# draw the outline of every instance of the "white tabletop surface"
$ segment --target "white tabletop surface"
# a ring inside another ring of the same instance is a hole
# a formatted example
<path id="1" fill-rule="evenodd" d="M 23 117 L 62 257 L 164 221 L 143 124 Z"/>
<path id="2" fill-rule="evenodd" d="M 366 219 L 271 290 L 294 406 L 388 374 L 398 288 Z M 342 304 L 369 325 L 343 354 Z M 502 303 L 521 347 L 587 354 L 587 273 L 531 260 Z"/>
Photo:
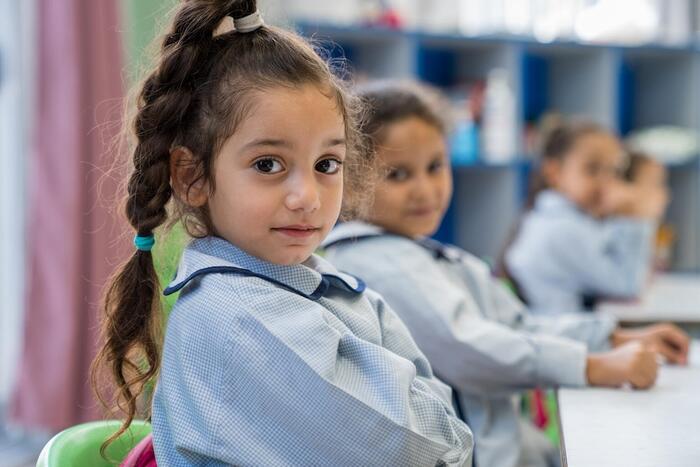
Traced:
<path id="1" fill-rule="evenodd" d="M 656 385 L 650 390 L 588 388 L 580 389 L 559 389 L 558 395 L 563 447 L 566 463 L 570 467 L 617 467 L 624 466 L 647 467 L 673 466 L 678 467 L 700 467 L 700 341 L 695 340 L 691 347 L 690 363 L 687 367 L 665 366 L 661 368 Z"/>
<path id="2" fill-rule="evenodd" d="M 650 283 L 640 300 L 625 302 L 603 302 L 596 309 L 612 313 L 621 321 L 632 322 L 669 321 L 692 323 L 700 323 L 700 274 L 677 274 L 657 274 Z M 700 459 L 697 464 L 700 466 Z"/>

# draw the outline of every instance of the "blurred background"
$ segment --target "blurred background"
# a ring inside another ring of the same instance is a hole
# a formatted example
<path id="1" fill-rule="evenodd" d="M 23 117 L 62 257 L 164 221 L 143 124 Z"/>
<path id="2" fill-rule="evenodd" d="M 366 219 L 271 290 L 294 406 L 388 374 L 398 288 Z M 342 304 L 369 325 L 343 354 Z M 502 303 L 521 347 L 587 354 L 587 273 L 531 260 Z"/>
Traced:
<path id="1" fill-rule="evenodd" d="M 351 79 L 412 78 L 436 85 L 449 96 L 455 123 L 450 142 L 455 176 L 455 198 L 436 238 L 459 245 L 493 263 L 526 201 L 529 176 L 536 163 L 538 136 L 548 119 L 577 116 L 594 120 L 619 134 L 629 145 L 653 155 L 667 167 L 672 200 L 657 239 L 657 263 L 662 269 L 700 271 L 700 0 L 260 0 L 260 8 L 267 22 L 296 30 L 316 43 L 329 58 L 344 64 Z M 102 415 L 87 385 L 88 365 L 95 353 L 100 290 L 110 273 L 131 249 L 116 201 L 123 172 L 114 143 L 127 94 L 150 64 L 154 36 L 166 23 L 175 0 L 0 0 L 0 298 L 0 466 L 33 465 L 39 448 L 53 432 Z M 177 259 L 168 248 L 159 250 L 162 275 L 168 275 Z"/>

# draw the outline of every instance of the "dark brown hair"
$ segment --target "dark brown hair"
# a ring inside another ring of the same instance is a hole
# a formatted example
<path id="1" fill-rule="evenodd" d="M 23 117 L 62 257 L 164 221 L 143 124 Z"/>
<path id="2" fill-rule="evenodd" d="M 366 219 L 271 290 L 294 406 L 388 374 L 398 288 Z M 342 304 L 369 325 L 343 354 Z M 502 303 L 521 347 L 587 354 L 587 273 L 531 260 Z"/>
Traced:
<path id="1" fill-rule="evenodd" d="M 390 125 L 411 117 L 416 117 L 435 127 L 444 135 L 448 133 L 450 125 L 450 105 L 435 88 L 412 81 L 381 80 L 366 83 L 356 88 L 356 94 L 361 100 L 365 109 L 365 113 L 361 123 L 360 130 L 367 137 L 369 146 L 373 149 L 382 142 L 386 128 Z"/>
<path id="2" fill-rule="evenodd" d="M 176 9 L 171 25 L 163 36 L 156 65 L 140 86 L 131 133 L 136 137 L 130 157 L 133 166 L 128 180 L 125 209 L 126 218 L 139 236 L 149 236 L 163 224 L 182 220 L 192 235 L 201 236 L 212 232 L 206 210 L 190 208 L 175 197 L 170 184 L 170 150 L 179 145 L 188 148 L 195 157 L 195 173 L 212 183 L 213 160 L 225 139 L 235 132 L 237 125 L 255 105 L 253 93 L 281 85 L 293 88 L 308 84 L 314 85 L 336 101 L 345 123 L 348 156 L 344 165 L 345 189 L 343 214 L 352 216 L 362 202 L 363 185 L 368 176 L 363 172 L 370 164 L 371 153 L 363 149 L 357 129 L 358 106 L 328 65 L 307 42 L 295 34 L 267 25 L 247 34 L 230 31 L 214 35 L 222 22 L 246 16 L 256 11 L 256 0 L 184 0 Z M 116 409 L 122 411 L 125 418 L 120 430 L 103 444 L 103 449 L 127 429 L 137 413 L 137 401 L 147 384 L 155 380 L 160 366 L 161 324 L 160 288 L 150 252 L 135 250 L 130 259 L 115 273 L 105 292 L 102 334 L 104 345 L 93 363 L 92 382 L 98 397 L 107 406 L 98 386 L 100 368 L 108 369 L 116 384 Z"/>

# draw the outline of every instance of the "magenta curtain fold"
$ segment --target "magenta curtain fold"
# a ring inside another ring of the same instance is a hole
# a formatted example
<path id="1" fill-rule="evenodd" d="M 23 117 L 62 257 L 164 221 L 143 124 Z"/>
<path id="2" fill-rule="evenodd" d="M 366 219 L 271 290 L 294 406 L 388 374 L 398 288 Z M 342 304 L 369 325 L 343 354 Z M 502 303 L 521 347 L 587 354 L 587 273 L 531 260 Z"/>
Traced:
<path id="1" fill-rule="evenodd" d="M 111 172 L 117 154 L 109 149 L 118 130 L 119 113 L 123 102 L 122 57 L 118 0 L 36 0 L 38 17 L 38 89 L 33 151 L 29 162 L 28 273 L 24 344 L 17 385 L 11 406 L 13 420 L 23 426 L 59 430 L 80 422 L 100 418 L 102 412 L 89 387 L 89 365 L 97 350 L 98 308 L 103 285 L 117 264 L 129 254 L 128 240 L 124 236 L 125 228 L 118 211 L 116 192 L 122 176 L 121 171 Z"/>

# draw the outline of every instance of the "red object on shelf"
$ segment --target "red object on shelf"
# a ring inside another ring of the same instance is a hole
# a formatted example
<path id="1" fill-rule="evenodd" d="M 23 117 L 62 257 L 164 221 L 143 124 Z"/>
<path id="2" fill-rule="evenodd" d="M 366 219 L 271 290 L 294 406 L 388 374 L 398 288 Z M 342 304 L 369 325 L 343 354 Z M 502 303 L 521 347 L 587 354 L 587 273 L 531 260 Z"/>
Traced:
<path id="1" fill-rule="evenodd" d="M 387 8 L 383 8 L 378 14 L 369 16 L 365 24 L 368 26 L 372 26 L 393 29 L 401 29 L 404 24 L 401 17 L 395 9 Z"/>

